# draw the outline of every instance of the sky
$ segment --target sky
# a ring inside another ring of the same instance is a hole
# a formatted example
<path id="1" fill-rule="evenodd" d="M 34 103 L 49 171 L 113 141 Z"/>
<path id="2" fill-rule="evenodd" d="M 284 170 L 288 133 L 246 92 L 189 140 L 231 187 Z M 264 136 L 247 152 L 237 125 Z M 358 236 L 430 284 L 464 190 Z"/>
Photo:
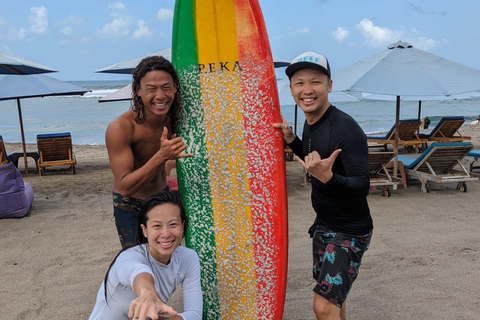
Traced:
<path id="1" fill-rule="evenodd" d="M 401 40 L 409 43 L 415 47 L 471 67 L 480 70 L 479 50 L 480 46 L 480 0 L 418 0 L 414 1 L 356 0 L 259 0 L 268 33 L 273 56 L 280 59 L 289 60 L 306 51 L 313 51 L 325 55 L 329 60 L 333 72 L 386 49 L 388 45 Z M 115 1 L 93 0 L 71 1 L 45 0 L 0 0 L 0 50 L 41 64 L 60 71 L 48 75 L 66 81 L 107 80 L 130 80 L 130 75 L 95 73 L 95 70 L 129 59 L 170 47 L 175 0 L 127 0 Z"/>

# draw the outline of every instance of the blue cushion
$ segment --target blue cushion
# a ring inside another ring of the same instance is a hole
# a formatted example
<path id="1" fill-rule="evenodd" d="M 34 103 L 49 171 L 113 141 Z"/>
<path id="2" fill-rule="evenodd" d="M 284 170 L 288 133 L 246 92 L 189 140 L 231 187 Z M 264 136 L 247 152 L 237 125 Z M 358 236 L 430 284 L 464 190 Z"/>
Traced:
<path id="1" fill-rule="evenodd" d="M 468 154 L 468 156 L 479 157 L 480 157 L 480 150 L 471 150 Z"/>
<path id="2" fill-rule="evenodd" d="M 39 134 L 37 135 L 37 139 L 46 138 L 52 138 L 65 137 L 69 137 L 71 136 L 70 132 L 67 132 L 63 133 L 55 133 L 43 134 Z"/>

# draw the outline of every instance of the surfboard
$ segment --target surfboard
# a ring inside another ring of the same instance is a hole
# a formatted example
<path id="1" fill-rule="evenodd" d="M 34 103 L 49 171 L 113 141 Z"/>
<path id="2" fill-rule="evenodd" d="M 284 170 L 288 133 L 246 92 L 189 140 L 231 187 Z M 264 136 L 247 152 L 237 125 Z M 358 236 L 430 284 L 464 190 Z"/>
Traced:
<path id="1" fill-rule="evenodd" d="M 287 204 L 284 149 L 282 135 L 272 124 L 281 120 L 273 60 L 261 9 L 257 0 L 177 0 L 175 7 L 172 46 L 172 61 L 179 76 L 182 99 L 180 118 L 175 127 L 176 133 L 185 140 L 187 151 L 195 156 L 177 161 L 177 178 L 189 220 L 186 242 L 187 246 L 197 251 L 201 261 L 201 276 L 204 304 L 203 319 L 282 319 L 286 290 L 288 234 L 287 221 Z"/>

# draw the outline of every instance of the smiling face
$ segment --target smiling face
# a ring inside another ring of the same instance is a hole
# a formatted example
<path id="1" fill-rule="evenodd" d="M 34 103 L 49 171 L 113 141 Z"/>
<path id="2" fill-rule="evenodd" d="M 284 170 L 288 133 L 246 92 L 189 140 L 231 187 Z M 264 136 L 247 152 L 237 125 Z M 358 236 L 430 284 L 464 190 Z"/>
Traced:
<path id="1" fill-rule="evenodd" d="M 139 88 L 137 90 L 137 94 L 141 99 L 145 107 L 145 113 L 149 119 L 148 115 L 159 116 L 166 116 L 174 101 L 177 90 L 172 77 L 168 72 L 161 70 L 148 71 L 141 79 Z"/>
<path id="2" fill-rule="evenodd" d="M 304 113 L 308 124 L 312 124 L 319 120 L 331 104 L 328 100 L 328 95 L 332 89 L 332 81 L 329 77 L 319 70 L 306 68 L 307 69 L 302 69 L 294 73 L 290 79 L 290 84 L 291 94 L 297 105 L 301 108 Z"/>
<path id="3" fill-rule="evenodd" d="M 146 226 L 142 224 L 141 227 L 144 235 L 147 240 L 150 253 L 154 259 L 164 264 L 168 264 L 174 251 L 180 244 L 183 238 L 184 224 L 181 219 L 180 209 L 177 205 L 170 203 L 165 203 L 153 207 L 147 214 L 147 221 Z"/>

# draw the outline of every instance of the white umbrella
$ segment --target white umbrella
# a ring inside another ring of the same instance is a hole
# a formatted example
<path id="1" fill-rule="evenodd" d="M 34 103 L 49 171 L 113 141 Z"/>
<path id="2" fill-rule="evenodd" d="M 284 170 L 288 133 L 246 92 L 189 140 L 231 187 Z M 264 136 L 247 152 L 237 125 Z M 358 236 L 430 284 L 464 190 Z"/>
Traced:
<path id="1" fill-rule="evenodd" d="M 95 70 L 95 72 L 102 73 L 130 74 L 132 74 L 134 70 L 141 60 L 147 57 L 152 56 L 162 56 L 171 62 L 171 48 L 167 48 L 144 55 L 131 59 L 126 60 L 103 68 Z M 275 68 L 288 66 L 291 62 L 281 59 L 273 58 Z"/>
<path id="2" fill-rule="evenodd" d="M 133 97 L 132 88 L 132 84 L 128 84 L 128 85 L 118 90 L 103 97 L 98 100 L 100 102 L 107 102 L 120 101 L 131 100 Z"/>
<path id="3" fill-rule="evenodd" d="M 23 123 L 20 100 L 22 98 L 28 98 L 49 96 L 70 95 L 82 95 L 89 90 L 43 75 L 0 75 L 0 101 L 4 100 L 17 99 L 17 104 L 21 131 L 23 152 L 24 155 L 25 171 L 28 175 L 28 170 Z"/>
<path id="4" fill-rule="evenodd" d="M 283 78 L 279 80 L 278 79 L 277 83 L 280 105 L 295 105 L 294 120 L 294 132 L 296 135 L 297 127 L 297 111 L 298 107 L 295 102 L 291 94 L 290 86 L 290 82 L 289 78 Z M 328 96 L 329 102 L 353 102 L 358 101 L 358 99 L 346 93 L 338 91 L 334 91 L 336 92 L 331 92 Z"/>
<path id="5" fill-rule="evenodd" d="M 415 48 L 407 43 L 400 41 L 389 46 L 388 49 L 353 64 L 338 71 L 331 76 L 335 83 L 335 90 L 350 92 L 357 92 L 393 96 L 396 100 L 396 124 L 398 128 L 399 119 L 400 103 L 401 98 L 410 97 L 421 100 L 433 96 L 447 99 L 451 96 L 480 90 L 480 71 Z M 396 173 L 398 157 L 398 129 L 395 136 L 395 146 L 396 151 L 394 173 Z"/>
<path id="6" fill-rule="evenodd" d="M 9 54 L 0 51 L 0 74 L 36 74 L 54 72 L 58 71 L 37 63 Z"/>

